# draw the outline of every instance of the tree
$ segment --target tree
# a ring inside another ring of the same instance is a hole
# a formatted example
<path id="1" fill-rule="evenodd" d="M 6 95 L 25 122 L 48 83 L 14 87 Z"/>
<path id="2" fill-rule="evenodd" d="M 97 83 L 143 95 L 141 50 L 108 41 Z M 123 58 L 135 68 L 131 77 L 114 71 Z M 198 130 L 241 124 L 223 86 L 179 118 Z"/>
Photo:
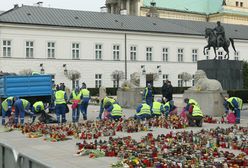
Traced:
<path id="1" fill-rule="evenodd" d="M 187 82 L 191 80 L 192 79 L 192 75 L 186 72 L 182 72 L 180 75 L 182 80 L 185 84 L 185 86 L 187 86 Z"/>
<path id="2" fill-rule="evenodd" d="M 117 83 L 117 88 L 119 88 L 119 81 L 123 80 L 124 78 L 124 72 L 122 71 L 116 70 L 112 72 L 111 77 L 112 81 L 116 81 Z"/>
<path id="3" fill-rule="evenodd" d="M 79 79 L 81 76 L 80 72 L 79 72 L 75 70 L 69 70 L 66 75 L 67 78 L 72 81 L 72 84 L 73 88 L 74 88 L 76 84 L 74 86 L 73 83 L 75 83 L 75 81 Z"/>
<path id="4" fill-rule="evenodd" d="M 243 87 L 244 89 L 248 89 L 248 62 L 247 61 L 243 61 Z"/>

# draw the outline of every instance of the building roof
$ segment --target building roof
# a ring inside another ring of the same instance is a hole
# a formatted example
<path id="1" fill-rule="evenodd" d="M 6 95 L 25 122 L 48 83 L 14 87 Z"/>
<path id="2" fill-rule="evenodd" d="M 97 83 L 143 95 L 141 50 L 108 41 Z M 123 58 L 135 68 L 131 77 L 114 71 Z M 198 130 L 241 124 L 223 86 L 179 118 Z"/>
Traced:
<path id="1" fill-rule="evenodd" d="M 222 9 L 223 0 L 154 0 L 155 3 L 156 1 L 156 5 L 159 9 L 160 8 L 168 9 L 186 12 L 192 12 L 204 14 L 211 14 L 216 13 Z M 144 0 L 143 2 L 143 6 L 146 7 L 151 7 L 151 0 Z"/>
<path id="2" fill-rule="evenodd" d="M 80 28 L 97 29 L 120 31 L 145 32 L 159 33 L 176 34 L 203 36 L 206 27 L 213 28 L 217 25 L 214 23 L 194 21 L 178 20 L 157 18 L 153 18 L 137 16 L 128 16 L 118 15 L 107 13 L 96 12 L 82 11 L 61 9 L 40 7 L 30 6 L 23 6 L 21 7 L 14 8 L 1 14 L 0 15 L 0 23 L 22 24 L 31 25 L 57 26 L 62 27 Z M 223 24 L 226 30 L 226 34 L 233 38 L 240 39 L 248 39 L 248 26 L 240 25 L 235 25 Z"/>

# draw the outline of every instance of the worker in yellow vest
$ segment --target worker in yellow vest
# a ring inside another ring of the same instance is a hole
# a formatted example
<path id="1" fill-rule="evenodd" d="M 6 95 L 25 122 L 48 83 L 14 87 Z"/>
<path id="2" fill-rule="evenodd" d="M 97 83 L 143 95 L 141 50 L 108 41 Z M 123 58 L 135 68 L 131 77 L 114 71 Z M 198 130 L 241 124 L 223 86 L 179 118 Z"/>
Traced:
<path id="1" fill-rule="evenodd" d="M 79 120 L 80 112 L 80 108 L 82 100 L 82 95 L 80 91 L 79 87 L 76 87 L 72 92 L 70 97 L 70 101 L 72 104 L 72 121 L 73 123 L 77 123 Z"/>
<path id="2" fill-rule="evenodd" d="M 39 113 L 45 113 L 45 106 L 43 102 L 42 101 L 38 101 L 34 103 L 32 109 L 32 113 L 31 111 L 30 115 L 31 113 L 32 123 L 34 122 L 36 118 L 36 114 Z"/>
<path id="3" fill-rule="evenodd" d="M 164 108 L 162 102 L 161 104 L 162 100 L 161 99 L 157 99 L 159 100 L 153 102 L 152 111 L 152 117 L 157 117 L 161 116 L 164 112 Z"/>
<path id="4" fill-rule="evenodd" d="M 110 106 L 116 102 L 116 100 L 112 98 L 105 96 L 107 97 L 105 97 L 101 100 L 100 107 L 99 117 L 96 118 L 101 119 L 102 119 L 102 115 L 105 109 L 106 111 Z"/>
<path id="5" fill-rule="evenodd" d="M 146 102 L 146 100 L 143 100 L 141 104 L 137 107 L 136 112 L 135 119 L 141 119 L 139 120 L 149 119 L 151 116 L 151 108 Z"/>
<path id="6" fill-rule="evenodd" d="M 117 103 L 115 103 L 110 106 L 109 107 L 107 110 L 109 113 L 110 111 L 110 119 L 112 119 L 116 121 L 119 121 L 120 117 L 121 119 L 123 115 L 123 112 L 122 107 Z"/>
<path id="7" fill-rule="evenodd" d="M 67 103 L 66 105 L 67 100 L 67 96 L 65 92 L 64 90 L 63 92 L 63 88 L 59 87 L 57 91 L 55 93 L 55 108 L 57 120 L 58 125 L 59 124 L 61 123 L 60 118 L 61 115 L 62 117 L 62 123 L 65 123 L 66 121 L 66 109 Z"/>
<path id="8" fill-rule="evenodd" d="M 90 99 L 90 92 L 87 88 L 85 83 L 82 83 L 81 93 L 82 97 L 81 110 L 81 111 L 83 115 L 84 120 L 87 120 L 87 110 Z"/>
<path id="9" fill-rule="evenodd" d="M 15 116 L 14 123 L 17 125 L 19 123 L 18 119 L 20 115 L 20 122 L 22 126 L 24 123 L 24 121 L 25 113 L 29 113 L 30 108 L 30 104 L 29 101 L 28 101 L 25 99 L 20 99 L 17 97 L 16 96 L 14 105 L 15 109 Z"/>
<path id="10" fill-rule="evenodd" d="M 243 104 L 243 100 L 241 98 L 237 97 L 232 97 L 228 98 L 229 97 L 225 98 L 224 105 L 224 106 L 226 110 L 226 114 L 229 110 L 229 109 L 233 111 L 236 118 L 236 124 L 239 124 L 240 122 L 240 111 L 242 110 Z"/>
<path id="11" fill-rule="evenodd" d="M 199 106 L 192 103 L 189 108 L 189 110 L 187 114 L 188 122 L 189 126 L 195 126 L 202 127 L 203 113 Z"/>
<path id="12" fill-rule="evenodd" d="M 1 105 L 2 105 L 2 125 L 5 125 L 5 117 L 8 116 L 8 119 L 11 115 L 12 110 L 12 106 L 14 102 L 14 97 L 9 97 L 7 98 L 3 101 Z"/>

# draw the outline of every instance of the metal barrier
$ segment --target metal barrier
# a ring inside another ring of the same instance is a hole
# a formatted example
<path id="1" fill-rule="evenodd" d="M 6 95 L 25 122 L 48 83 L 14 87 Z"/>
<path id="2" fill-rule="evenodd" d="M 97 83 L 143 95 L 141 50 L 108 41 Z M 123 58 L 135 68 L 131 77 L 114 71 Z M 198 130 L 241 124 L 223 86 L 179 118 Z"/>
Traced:
<path id="1" fill-rule="evenodd" d="M 46 165 L 45 164 L 33 159 L 26 155 L 20 153 L 16 153 L 11 147 L 5 144 L 0 143 L 0 168 L 50 168 L 50 166 Z"/>

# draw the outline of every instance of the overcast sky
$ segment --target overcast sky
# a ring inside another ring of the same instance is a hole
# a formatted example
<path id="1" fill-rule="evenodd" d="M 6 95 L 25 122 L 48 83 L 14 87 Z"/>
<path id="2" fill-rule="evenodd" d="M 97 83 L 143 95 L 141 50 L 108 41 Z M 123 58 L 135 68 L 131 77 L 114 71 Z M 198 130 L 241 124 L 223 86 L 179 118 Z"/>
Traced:
<path id="1" fill-rule="evenodd" d="M 10 9 L 13 8 L 14 4 L 19 4 L 20 7 L 22 4 L 27 5 L 32 5 L 40 1 L 44 2 L 43 3 L 43 7 L 61 8 L 66 9 L 84 10 L 89 11 L 100 11 L 100 7 L 104 6 L 105 2 L 105 0 L 0 0 L 0 11 L 5 11 Z"/>

